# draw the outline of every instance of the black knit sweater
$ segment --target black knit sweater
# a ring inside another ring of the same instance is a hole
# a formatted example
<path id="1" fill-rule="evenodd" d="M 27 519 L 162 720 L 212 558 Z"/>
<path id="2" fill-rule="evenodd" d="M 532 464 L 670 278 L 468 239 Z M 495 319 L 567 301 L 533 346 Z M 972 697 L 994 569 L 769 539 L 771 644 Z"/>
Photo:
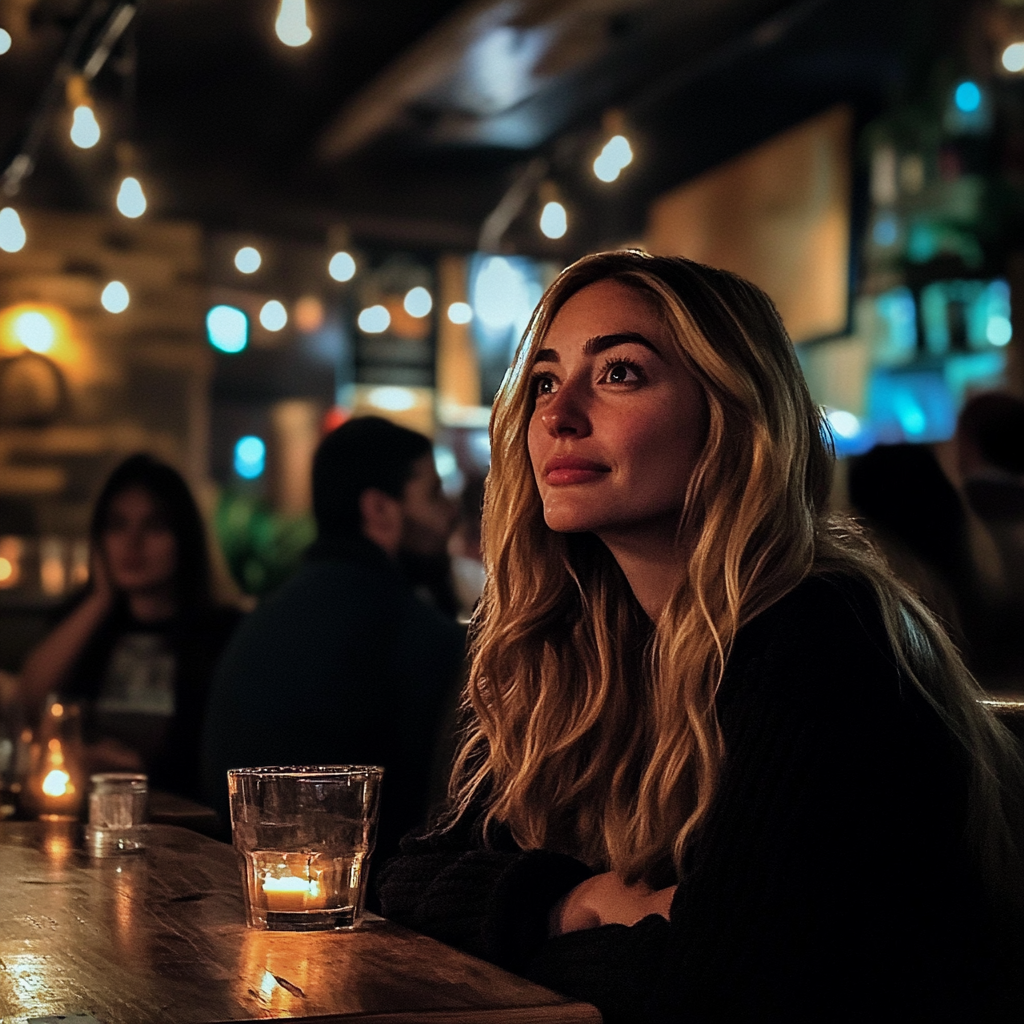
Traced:
<path id="1" fill-rule="evenodd" d="M 963 841 L 966 810 L 966 760 L 917 690 L 900 675 L 877 608 L 865 587 L 854 582 L 810 578 L 739 632 L 716 702 L 727 755 L 709 816 L 689 852 L 668 920 L 652 915 L 632 927 L 613 925 L 546 939 L 547 914 L 558 899 L 592 872 L 570 857 L 542 850 L 523 852 L 506 833 L 483 843 L 478 823 L 465 818 L 449 831 L 403 841 L 404 855 L 387 865 L 379 887 L 386 916 L 599 1007 L 606 1021 L 939 1021 L 1024 1020 L 1024 947 L 1020 923 L 987 901 Z"/>

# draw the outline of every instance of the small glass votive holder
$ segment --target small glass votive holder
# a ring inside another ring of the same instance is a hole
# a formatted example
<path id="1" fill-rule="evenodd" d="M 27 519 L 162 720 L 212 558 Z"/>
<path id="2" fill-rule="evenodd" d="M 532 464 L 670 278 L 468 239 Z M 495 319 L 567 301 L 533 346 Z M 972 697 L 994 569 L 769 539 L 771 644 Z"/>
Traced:
<path id="1" fill-rule="evenodd" d="M 227 771 L 233 841 L 240 858 L 247 925 L 252 928 L 285 931 L 351 930 L 359 927 L 363 911 L 369 859 L 374 846 L 383 769 L 375 766 L 340 765 L 248 768 Z"/>
<path id="2" fill-rule="evenodd" d="M 88 852 L 97 857 L 109 856 L 139 851 L 145 848 L 144 824 L 147 810 L 148 780 L 146 774 L 126 773 L 99 773 L 91 776 L 91 790 L 89 796 L 89 819 L 85 831 L 85 845 Z"/>

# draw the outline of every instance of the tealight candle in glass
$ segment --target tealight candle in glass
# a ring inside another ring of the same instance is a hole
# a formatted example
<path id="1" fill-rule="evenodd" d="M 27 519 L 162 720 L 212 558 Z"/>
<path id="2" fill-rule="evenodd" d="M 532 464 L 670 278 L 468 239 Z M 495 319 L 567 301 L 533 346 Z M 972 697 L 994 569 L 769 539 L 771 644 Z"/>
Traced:
<path id="1" fill-rule="evenodd" d="M 250 927 L 294 931 L 353 929 L 359 926 L 365 896 L 366 872 L 374 844 L 383 768 L 341 765 L 235 769 L 228 772 L 233 841 L 241 859 L 247 923 Z"/>

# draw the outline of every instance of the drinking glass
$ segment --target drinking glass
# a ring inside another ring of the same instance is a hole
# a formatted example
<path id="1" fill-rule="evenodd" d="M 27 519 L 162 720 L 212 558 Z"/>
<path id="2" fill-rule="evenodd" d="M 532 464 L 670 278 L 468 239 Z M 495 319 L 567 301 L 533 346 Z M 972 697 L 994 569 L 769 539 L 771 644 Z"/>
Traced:
<path id="1" fill-rule="evenodd" d="M 91 776 L 92 788 L 89 797 L 89 822 L 85 831 L 86 849 L 95 856 L 106 856 L 138 851 L 144 849 L 144 824 L 147 810 L 148 780 L 146 774 L 126 773 L 99 773 Z"/>
<path id="2" fill-rule="evenodd" d="M 288 931 L 347 930 L 359 927 L 363 909 L 368 862 L 374 846 L 383 769 L 377 766 L 331 765 L 231 769 L 228 776 L 233 842 L 241 860 L 247 924 L 253 928 Z"/>

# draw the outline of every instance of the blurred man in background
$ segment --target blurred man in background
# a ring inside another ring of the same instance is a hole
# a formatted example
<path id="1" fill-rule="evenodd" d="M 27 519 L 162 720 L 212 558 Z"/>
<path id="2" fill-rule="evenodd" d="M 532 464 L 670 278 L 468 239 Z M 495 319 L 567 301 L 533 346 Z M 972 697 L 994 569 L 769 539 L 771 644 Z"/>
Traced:
<path id="1" fill-rule="evenodd" d="M 453 620 L 418 596 L 399 566 L 403 551 L 425 559 L 444 553 L 455 522 L 455 508 L 442 491 L 429 438 L 375 416 L 351 420 L 327 435 L 318 447 L 313 463 L 313 501 L 319 536 L 298 573 L 248 617 L 224 656 L 214 681 L 204 736 L 203 774 L 207 798 L 227 821 L 226 769 L 234 767 L 313 764 L 378 764 L 385 768 L 376 864 L 397 850 L 398 838 L 425 819 L 439 730 L 461 679 L 465 632 Z"/>

